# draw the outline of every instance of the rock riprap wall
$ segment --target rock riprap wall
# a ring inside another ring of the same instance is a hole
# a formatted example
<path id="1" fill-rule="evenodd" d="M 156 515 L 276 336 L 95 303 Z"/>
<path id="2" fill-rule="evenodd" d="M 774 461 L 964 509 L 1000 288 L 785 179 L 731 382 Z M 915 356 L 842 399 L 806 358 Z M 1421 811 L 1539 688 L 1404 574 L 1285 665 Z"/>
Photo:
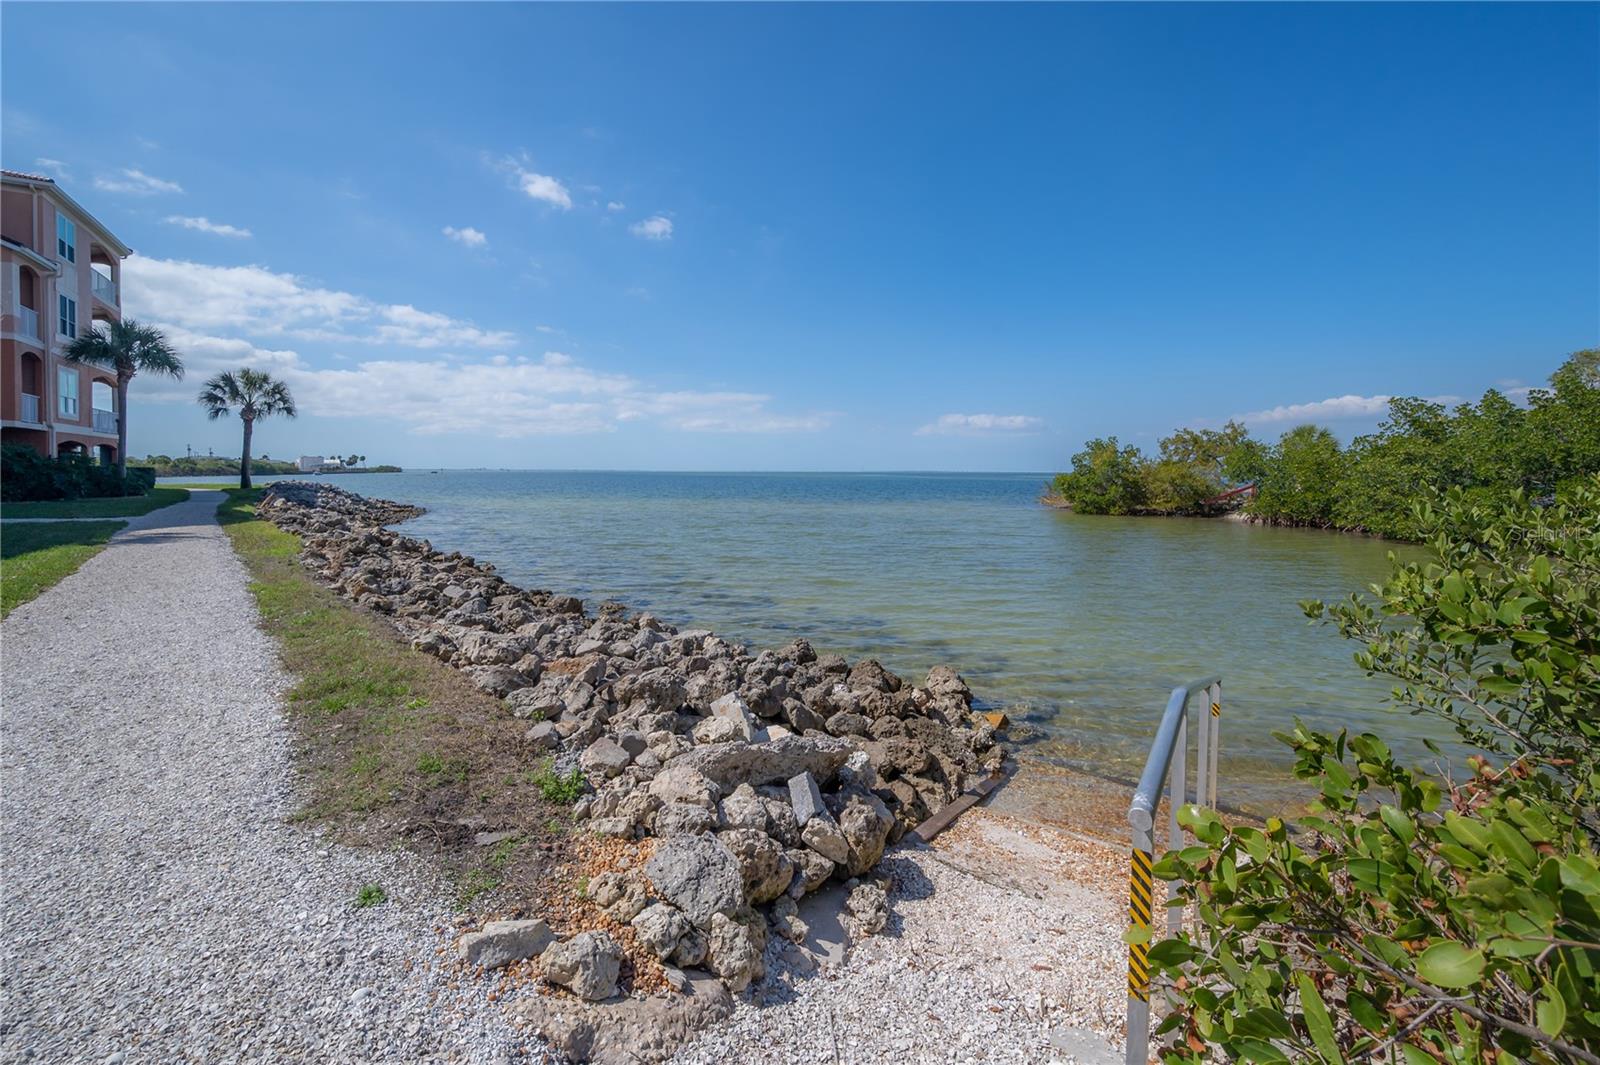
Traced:
<path id="1" fill-rule="evenodd" d="M 850 883 L 843 916 L 859 935 L 881 929 L 887 914 L 883 889 L 865 878 L 887 847 L 1005 758 L 991 725 L 972 710 L 972 692 L 954 669 L 935 666 L 920 685 L 911 685 L 870 658 L 852 664 L 837 654 L 818 654 L 805 638 L 758 653 L 706 630 L 682 630 L 609 601 L 592 617 L 579 597 L 512 586 L 484 564 L 381 527 L 422 513 L 417 507 L 366 498 L 324 483 L 283 482 L 268 489 L 259 516 L 302 537 L 302 561 L 316 576 L 361 606 L 389 616 L 416 648 L 455 666 L 529 724 L 530 755 L 579 769 L 588 785 L 574 812 L 595 833 L 627 838 L 657 837 L 641 875 L 612 873 L 594 878 L 587 894 L 612 917 L 631 924 L 639 942 L 670 966 L 707 968 L 737 991 L 760 977 L 768 931 L 797 940 L 806 935 L 795 901 L 834 879 Z M 479 958 L 551 957 L 544 976 L 590 1000 L 614 994 L 619 946 L 602 931 L 564 945 L 541 931 L 519 926 L 470 945 Z"/>

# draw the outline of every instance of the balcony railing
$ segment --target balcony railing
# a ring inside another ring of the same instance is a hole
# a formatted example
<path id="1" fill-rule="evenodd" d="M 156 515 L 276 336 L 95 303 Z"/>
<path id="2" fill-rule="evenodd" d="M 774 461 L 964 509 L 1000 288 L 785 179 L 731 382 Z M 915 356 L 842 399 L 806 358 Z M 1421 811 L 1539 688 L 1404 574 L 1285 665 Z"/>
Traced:
<path id="1" fill-rule="evenodd" d="M 102 274 L 97 271 L 91 270 L 93 296 L 104 302 L 113 305 L 117 305 L 117 285 L 107 276 Z"/>
<path id="2" fill-rule="evenodd" d="M 92 412 L 93 416 L 93 428 L 96 432 L 113 433 L 117 432 L 116 413 L 113 411 L 94 408 Z"/>
<path id="3" fill-rule="evenodd" d="M 20 306 L 17 309 L 18 330 L 21 335 L 39 339 L 41 335 L 39 329 L 39 319 L 37 309 Z"/>
<path id="4" fill-rule="evenodd" d="M 27 423 L 40 424 L 41 420 L 39 415 L 40 409 L 40 398 L 36 395 L 21 393 L 20 420 Z"/>

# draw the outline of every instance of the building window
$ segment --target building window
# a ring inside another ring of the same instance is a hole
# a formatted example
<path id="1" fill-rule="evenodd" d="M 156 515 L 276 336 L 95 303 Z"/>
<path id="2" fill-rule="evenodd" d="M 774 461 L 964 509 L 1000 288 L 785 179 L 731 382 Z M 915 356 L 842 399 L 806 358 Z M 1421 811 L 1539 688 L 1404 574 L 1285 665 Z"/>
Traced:
<path id="1" fill-rule="evenodd" d="M 61 416 L 75 418 L 79 415 L 79 376 L 76 370 L 58 367 L 58 384 L 59 408 Z"/>
<path id="2" fill-rule="evenodd" d="M 59 334 L 71 338 L 76 337 L 76 301 L 64 295 L 59 295 L 59 313 L 58 330 Z"/>
<path id="3" fill-rule="evenodd" d="M 75 224 L 57 212 L 58 257 L 68 262 L 75 262 L 75 254 L 76 232 Z"/>

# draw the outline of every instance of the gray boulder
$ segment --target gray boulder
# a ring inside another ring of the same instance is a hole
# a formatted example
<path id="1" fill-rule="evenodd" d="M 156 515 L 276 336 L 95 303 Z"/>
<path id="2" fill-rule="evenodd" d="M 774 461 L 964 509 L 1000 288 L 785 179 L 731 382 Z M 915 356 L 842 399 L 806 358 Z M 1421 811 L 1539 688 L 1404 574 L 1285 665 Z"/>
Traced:
<path id="1" fill-rule="evenodd" d="M 713 919 L 707 935 L 707 967 L 724 981 L 732 992 L 740 992 L 763 975 L 764 921 L 760 926 L 761 932 L 757 932 L 756 922 L 745 924 L 719 913 Z"/>
<path id="2" fill-rule="evenodd" d="M 692 926 L 686 917 L 673 906 L 663 903 L 656 903 L 644 909 L 632 919 L 631 924 L 639 941 L 663 961 L 668 960 L 678 948 L 680 940 L 692 930 Z"/>
<path id="3" fill-rule="evenodd" d="M 725 717 L 709 717 L 698 722 L 691 731 L 691 736 L 697 744 L 718 744 L 736 742 L 747 742 L 750 738 L 750 732 L 735 721 Z"/>
<path id="4" fill-rule="evenodd" d="M 809 848 L 836 865 L 846 865 L 850 860 L 851 853 L 850 844 L 838 825 L 831 816 L 815 816 L 802 828 L 802 841 Z"/>
<path id="5" fill-rule="evenodd" d="M 858 876 L 870 870 L 881 857 L 894 820 L 887 807 L 875 795 L 854 793 L 848 797 L 838 816 L 838 828 L 849 846 L 847 860 L 842 862 L 847 876 Z"/>
<path id="6" fill-rule="evenodd" d="M 514 716 L 521 718 L 535 717 L 540 718 L 553 718 L 565 710 L 564 696 L 567 689 L 575 683 L 571 677 L 546 673 L 536 685 L 513 692 L 506 698 Z"/>
<path id="7" fill-rule="evenodd" d="M 526 688 L 530 683 L 527 677 L 516 670 L 504 665 L 487 665 L 483 666 L 468 666 L 462 670 L 479 689 L 498 698 L 507 698 L 516 691 Z"/>
<path id="8" fill-rule="evenodd" d="M 702 806 L 710 810 L 715 809 L 720 792 L 716 785 L 702 772 L 686 762 L 686 755 L 674 761 L 661 771 L 651 780 L 648 793 L 665 804 L 684 802 Z"/>
<path id="9" fill-rule="evenodd" d="M 482 930 L 462 936 L 458 946 L 459 956 L 470 966 L 480 966 L 486 969 L 498 968 L 515 961 L 538 957 L 555 938 L 543 920 L 510 920 L 488 922 Z"/>
<path id="10" fill-rule="evenodd" d="M 751 904 L 761 904 L 775 899 L 787 890 L 793 878 L 794 867 L 781 845 L 763 832 L 750 829 L 735 829 L 718 833 L 717 837 L 738 860 L 746 898 Z"/>
<path id="11" fill-rule="evenodd" d="M 645 873 L 656 894 L 682 911 L 697 928 L 709 928 L 714 915 L 735 913 L 746 904 L 741 864 L 726 845 L 711 835 L 681 835 L 668 838 L 659 843 L 645 867 Z"/>
<path id="12" fill-rule="evenodd" d="M 683 766 L 697 770 L 725 791 L 730 792 L 742 782 L 757 785 L 785 782 L 799 774 L 809 772 L 820 781 L 831 780 L 854 748 L 849 741 L 831 737 L 789 736 L 761 743 L 712 745 L 696 748 L 676 758 L 667 771 Z"/>
<path id="13" fill-rule="evenodd" d="M 853 924 L 861 935 L 872 935 L 883 929 L 887 922 L 888 914 L 888 904 L 886 894 L 882 888 L 870 882 L 864 882 L 855 887 L 846 898 L 845 907 L 853 919 Z"/>
<path id="14" fill-rule="evenodd" d="M 600 776 L 607 779 L 618 776 L 628 765 L 631 760 L 630 753 L 609 737 L 601 737 L 593 742 L 580 757 L 580 766 L 586 773 Z"/>
<path id="15" fill-rule="evenodd" d="M 561 737 L 553 722 L 547 721 L 540 721 L 531 726 L 526 734 L 526 739 L 532 744 L 542 749 L 549 750 L 561 745 Z"/>
<path id="16" fill-rule="evenodd" d="M 545 980 L 569 989 L 583 999 L 592 1001 L 608 998 L 616 994 L 622 954 L 620 946 L 604 931 L 592 931 L 579 934 L 566 941 L 550 944 L 541 955 L 541 966 Z"/>
<path id="17" fill-rule="evenodd" d="M 791 804 L 796 822 L 803 828 L 810 819 L 825 810 L 820 789 L 814 776 L 807 772 L 792 777 L 788 782 Z"/>
<path id="18" fill-rule="evenodd" d="M 728 721 L 736 726 L 740 738 L 748 742 L 754 739 L 757 728 L 752 712 L 742 698 L 736 693 L 728 693 L 711 702 L 710 711 L 711 719 Z"/>
<path id="19" fill-rule="evenodd" d="M 655 819 L 655 835 L 662 837 L 678 835 L 693 835 L 713 831 L 716 827 L 716 819 L 711 811 L 702 806 L 683 802 L 672 802 L 663 806 L 657 811 Z"/>
<path id="20" fill-rule="evenodd" d="M 726 829 L 751 829 L 761 832 L 767 831 L 768 817 L 765 805 L 749 784 L 742 784 L 731 794 L 722 800 L 719 810 L 719 826 Z"/>
<path id="21" fill-rule="evenodd" d="M 797 847 L 786 851 L 796 871 L 787 893 L 792 898 L 797 899 L 816 890 L 828 881 L 835 869 L 835 863 L 809 847 Z"/>

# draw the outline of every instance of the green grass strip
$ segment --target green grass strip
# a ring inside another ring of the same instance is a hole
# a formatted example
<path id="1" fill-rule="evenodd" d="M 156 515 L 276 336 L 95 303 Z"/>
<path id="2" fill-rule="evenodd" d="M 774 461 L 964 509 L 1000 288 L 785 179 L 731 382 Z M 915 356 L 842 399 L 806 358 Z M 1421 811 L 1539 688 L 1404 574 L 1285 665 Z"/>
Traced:
<path id="1" fill-rule="evenodd" d="M 104 547 L 108 539 L 128 523 L 120 521 L 68 522 L 0 526 L 0 619 L 16 607 L 35 598 L 73 572 Z"/>
<path id="2" fill-rule="evenodd" d="M 0 507 L 0 518 L 18 519 L 25 518 L 99 518 L 139 516 L 186 500 L 190 496 L 187 488 L 157 487 L 145 496 L 114 497 L 34 502 L 9 502 Z"/>

